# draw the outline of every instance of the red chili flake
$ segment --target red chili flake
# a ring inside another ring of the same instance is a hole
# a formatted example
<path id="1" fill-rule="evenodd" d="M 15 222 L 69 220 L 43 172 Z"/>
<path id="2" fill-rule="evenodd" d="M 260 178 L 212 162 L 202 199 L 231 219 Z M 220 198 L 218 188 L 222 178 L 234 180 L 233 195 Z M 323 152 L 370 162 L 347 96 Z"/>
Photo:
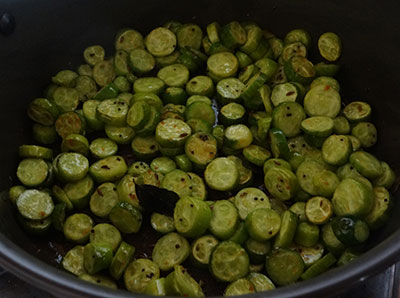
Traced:
<path id="1" fill-rule="evenodd" d="M 290 96 L 294 94 L 296 92 L 292 91 L 290 91 L 286 93 L 286 96 Z"/>
<path id="2" fill-rule="evenodd" d="M 45 212 L 43 211 L 42 211 L 39 213 L 41 217 L 44 217 L 45 216 Z"/>
<path id="3" fill-rule="evenodd" d="M 320 202 L 320 207 L 322 207 L 323 203 L 322 199 Z"/>
<path id="4" fill-rule="evenodd" d="M 111 168 L 109 166 L 105 165 L 101 166 L 102 169 L 107 169 L 108 170 Z"/>
<path id="5" fill-rule="evenodd" d="M 130 193 L 129 196 L 132 200 L 136 200 L 137 199 L 136 194 L 134 194 Z"/>
<path id="6" fill-rule="evenodd" d="M 179 137 L 181 137 L 182 138 L 187 136 L 189 134 L 187 133 L 182 133 L 182 135 L 181 133 Z"/>
<path id="7" fill-rule="evenodd" d="M 100 188 L 99 188 L 96 190 L 97 192 L 100 196 L 103 196 L 103 194 Z"/>
<path id="8" fill-rule="evenodd" d="M 328 91 L 331 87 L 332 86 L 326 85 L 324 89 L 326 91 Z"/>
<path id="9" fill-rule="evenodd" d="M 120 41 L 121 43 L 124 42 L 124 36 L 122 36 L 121 38 L 120 36 Z"/>

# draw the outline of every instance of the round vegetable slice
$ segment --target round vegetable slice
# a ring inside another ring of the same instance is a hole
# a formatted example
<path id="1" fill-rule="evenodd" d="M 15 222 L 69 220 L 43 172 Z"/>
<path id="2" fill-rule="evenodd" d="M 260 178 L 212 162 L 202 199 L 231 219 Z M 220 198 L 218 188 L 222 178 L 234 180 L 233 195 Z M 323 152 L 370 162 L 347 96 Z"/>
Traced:
<path id="1" fill-rule="evenodd" d="M 383 172 L 383 170 L 381 164 L 377 159 L 376 157 L 371 154 L 367 152 L 362 151 L 358 151 L 351 154 L 349 159 L 351 164 L 364 176 L 370 179 L 373 179 L 381 176 Z"/>
<path id="2" fill-rule="evenodd" d="M 46 179 L 49 174 L 49 167 L 47 163 L 43 159 L 33 158 L 28 158 L 21 161 L 18 166 L 17 171 L 17 176 L 21 183 L 29 187 L 33 187 L 38 186 L 45 182 Z"/>
<path id="3" fill-rule="evenodd" d="M 239 215 L 242 220 L 245 220 L 248 214 L 257 209 L 262 208 L 271 208 L 270 201 L 268 197 L 264 192 L 257 188 L 251 187 L 247 187 L 249 188 L 244 188 L 237 193 L 233 201 L 235 205 L 238 210 Z"/>
<path id="4" fill-rule="evenodd" d="M 331 62 L 338 60 L 341 54 L 342 46 L 341 40 L 337 34 L 330 32 L 326 32 L 319 37 L 318 41 L 318 45 L 319 51 L 322 57 Z"/>
<path id="5" fill-rule="evenodd" d="M 194 163 L 202 167 L 206 166 L 208 163 L 214 159 L 217 153 L 217 143 L 214 137 L 207 133 L 201 132 L 197 132 L 188 138 L 185 145 L 185 152 L 188 158 Z"/>
<path id="6" fill-rule="evenodd" d="M 103 223 L 95 225 L 91 231 L 90 238 L 90 243 L 97 244 L 103 244 L 107 245 L 111 248 L 113 252 L 116 252 L 122 240 L 121 235 L 117 228 L 110 224 L 106 223 Z"/>
<path id="7" fill-rule="evenodd" d="M 128 52 L 129 52 L 134 49 L 139 48 L 144 48 L 144 42 L 143 37 L 141 33 L 133 29 L 122 29 L 117 35 L 115 41 L 115 48 L 118 50 L 124 50 Z"/>
<path id="8" fill-rule="evenodd" d="M 234 204 L 226 200 L 220 200 L 211 205 L 212 211 L 212 215 L 209 226 L 211 233 L 220 239 L 229 239 L 234 233 L 237 227 L 238 221 L 239 215 L 238 217 L 238 212 Z"/>
<path id="9" fill-rule="evenodd" d="M 130 233 L 137 233 L 141 227 L 142 221 L 142 215 L 138 209 L 131 204 L 126 202 L 118 202 L 111 210 L 109 216 L 110 221 L 123 233 L 129 234 Z"/>
<path id="10" fill-rule="evenodd" d="M 153 249 L 152 256 L 153 261 L 159 266 L 160 270 L 164 271 L 168 271 L 172 269 L 176 265 L 181 264 L 189 255 L 190 251 L 190 247 L 188 241 L 182 236 L 176 233 L 169 233 L 159 239 Z"/>
<path id="11" fill-rule="evenodd" d="M 341 98 L 339 94 L 335 89 L 328 85 L 318 85 L 311 89 L 307 93 L 304 99 L 304 108 L 306 112 L 309 116 L 325 116 L 333 118 L 337 116 L 340 111 L 341 105 Z"/>
<path id="12" fill-rule="evenodd" d="M 224 296 L 237 296 L 242 295 L 255 293 L 256 291 L 255 287 L 251 281 L 245 278 L 241 278 L 228 285 L 224 292 Z"/>
<path id="13" fill-rule="evenodd" d="M 335 191 L 333 197 L 332 202 L 335 214 L 339 216 L 344 215 L 352 215 L 358 217 L 362 217 L 367 215 L 370 211 L 373 205 L 373 193 L 371 188 L 370 190 L 367 186 L 356 180 L 351 178 L 344 178 L 338 186 Z"/>
<path id="14" fill-rule="evenodd" d="M 273 251 L 266 259 L 266 268 L 268 275 L 272 280 L 275 284 L 283 286 L 291 284 L 297 281 L 300 277 L 304 270 L 304 262 L 300 256 L 297 252 L 281 248 Z"/>
<path id="15" fill-rule="evenodd" d="M 189 197 L 182 197 L 176 204 L 174 210 L 174 223 L 177 231 L 181 234 L 186 237 L 194 238 L 198 237 L 204 233 L 209 226 L 212 215 L 211 210 L 207 203 L 201 200 Z"/>
<path id="16" fill-rule="evenodd" d="M 276 287 L 275 286 L 271 280 L 266 276 L 264 274 L 252 272 L 246 278 L 252 282 L 257 292 L 261 292 L 274 289 Z"/>
<path id="17" fill-rule="evenodd" d="M 153 56 L 159 57 L 166 56 L 170 54 L 175 50 L 176 46 L 176 37 L 174 33 L 168 29 L 163 27 L 159 27 L 152 30 L 146 37 L 144 42 L 147 49 Z"/>
<path id="18" fill-rule="evenodd" d="M 62 263 L 63 268 L 69 272 L 77 276 L 86 273 L 86 269 L 84 267 L 84 246 L 78 245 L 68 251 L 63 258 Z"/>
<path id="19" fill-rule="evenodd" d="M 231 282 L 243 277 L 247 275 L 249 271 L 249 258 L 245 250 L 238 244 L 234 242 L 230 241 L 224 241 L 219 244 L 215 249 L 212 255 L 210 265 L 210 269 L 212 274 L 219 280 L 227 282 Z"/>
<path id="20" fill-rule="evenodd" d="M 350 122 L 355 123 L 363 121 L 368 121 L 371 115 L 371 107 L 368 103 L 360 101 L 356 101 L 349 103 L 343 110 L 343 114 Z"/>
<path id="21" fill-rule="evenodd" d="M 32 220 L 40 220 L 49 217 L 52 212 L 54 208 L 54 204 L 50 195 L 46 192 L 34 189 L 29 189 L 20 194 L 16 201 L 16 205 L 19 212 L 23 217 Z"/>
<path id="22" fill-rule="evenodd" d="M 227 158 L 216 158 L 208 164 L 206 169 L 204 173 L 205 180 L 208 186 L 213 189 L 221 191 L 228 191 L 234 189 L 238 185 L 239 181 L 239 172 L 237 167 L 235 163 Z"/>
<path id="23" fill-rule="evenodd" d="M 84 266 L 86 270 L 89 274 L 94 274 L 104 269 L 109 268 L 112 260 L 113 255 L 112 254 L 112 250 L 109 246 L 104 244 L 100 244 L 88 243 L 84 249 Z"/>
<path id="24" fill-rule="evenodd" d="M 309 222 L 316 224 L 323 224 L 325 223 L 332 217 L 333 213 L 333 207 L 331 202 L 327 199 L 323 197 L 317 197 L 319 196 L 311 198 L 307 201 L 305 208 L 305 214 Z"/>
<path id="25" fill-rule="evenodd" d="M 70 241 L 78 243 L 85 243 L 88 241 L 90 233 L 92 229 L 93 225 L 93 221 L 88 215 L 81 213 L 75 213 L 67 218 L 64 224 L 64 228 L 63 229 L 65 238 Z"/>
<path id="26" fill-rule="evenodd" d="M 284 200 L 288 200 L 294 197 L 297 192 L 298 192 L 299 188 L 299 183 L 295 174 L 291 171 L 285 168 L 281 167 L 273 167 L 266 172 L 264 178 L 264 183 L 269 192 L 275 197 Z"/>
<path id="27" fill-rule="evenodd" d="M 213 77 L 219 80 L 230 77 L 233 77 L 237 71 L 239 66 L 237 58 L 232 53 L 228 52 L 217 53 L 212 55 L 208 58 L 207 63 L 208 70 Z"/>
<path id="28" fill-rule="evenodd" d="M 140 258 L 130 263 L 126 269 L 124 275 L 124 282 L 127 289 L 132 292 L 137 293 L 143 293 L 150 282 L 159 278 L 160 274 L 160 271 L 157 265 L 152 261 L 148 259 Z"/>
<path id="29" fill-rule="evenodd" d="M 208 235 L 206 235 L 199 238 L 194 241 L 193 242 L 191 246 L 191 260 L 193 263 L 195 265 L 202 268 L 206 268 L 209 265 L 212 252 L 218 244 L 219 242 L 214 236 Z"/>
<path id="30" fill-rule="evenodd" d="M 117 280 L 120 278 L 128 265 L 134 254 L 135 250 L 135 248 L 127 243 L 123 241 L 122 241 L 118 249 L 113 258 L 110 266 L 110 270 L 109 270 L 112 277 Z"/>
<path id="31" fill-rule="evenodd" d="M 153 213 L 151 216 L 151 225 L 154 230 L 160 233 L 164 234 L 172 232 L 175 230 L 174 219 L 171 217 L 158 213 Z"/>
<path id="32" fill-rule="evenodd" d="M 248 146 L 252 143 L 253 139 L 253 136 L 250 130 L 246 125 L 242 124 L 235 124 L 237 125 L 232 125 L 228 127 L 225 129 L 224 140 L 224 144 L 231 148 L 236 150 L 244 148 Z"/>
<path id="33" fill-rule="evenodd" d="M 124 176 L 127 170 L 127 166 L 124 159 L 120 156 L 110 156 L 93 163 L 90 167 L 89 171 L 91 175 L 97 183 L 99 183 L 111 181 L 115 181 L 119 179 Z"/>
<path id="34" fill-rule="evenodd" d="M 265 241 L 271 238 L 276 235 L 279 231 L 281 227 L 281 219 L 278 213 L 271 209 L 261 208 L 253 211 L 246 217 L 246 227 L 250 237 L 258 241 Z"/>
<path id="35" fill-rule="evenodd" d="M 97 188 L 92 195 L 89 202 L 89 206 L 92 213 L 99 217 L 103 218 L 107 217 L 110 213 L 112 209 L 119 201 L 118 193 L 117 193 L 115 183 L 106 182 L 97 187 Z"/>
<path id="36" fill-rule="evenodd" d="M 155 135 L 157 141 L 161 146 L 166 147 L 170 147 L 172 148 L 182 146 L 190 135 L 191 134 L 191 130 L 190 126 L 183 121 L 178 119 L 169 118 L 161 121 L 157 126 Z"/>

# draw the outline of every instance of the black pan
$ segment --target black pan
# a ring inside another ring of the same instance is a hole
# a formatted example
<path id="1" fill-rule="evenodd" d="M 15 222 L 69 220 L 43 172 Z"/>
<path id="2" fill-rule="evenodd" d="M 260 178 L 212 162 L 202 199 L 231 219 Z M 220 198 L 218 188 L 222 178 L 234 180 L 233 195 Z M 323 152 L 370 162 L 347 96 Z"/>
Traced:
<path id="1" fill-rule="evenodd" d="M 373 119 L 379 130 L 379 143 L 373 151 L 396 169 L 400 169 L 400 102 L 398 98 L 400 93 L 400 24 L 398 17 L 400 2 L 395 0 L 380 1 L 364 0 L 341 1 L 337 0 L 290 0 L 260 1 L 252 0 L 230 1 L 181 1 L 135 1 L 41 0 L 1 0 L 0 13 L 8 10 L 16 19 L 16 30 L 8 37 L 0 36 L 0 134 L 2 141 L 0 151 L 0 189 L 5 190 L 15 182 L 14 172 L 18 161 L 16 147 L 30 141 L 29 134 L 31 124 L 25 114 L 27 103 L 35 97 L 39 97 L 53 74 L 62 69 L 75 67 L 82 63 L 82 51 L 87 45 L 102 44 L 112 54 L 114 36 L 118 29 L 125 27 L 135 27 L 144 33 L 172 18 L 185 22 L 194 22 L 204 25 L 214 20 L 223 23 L 233 20 L 253 20 L 281 37 L 292 28 L 303 28 L 311 32 L 314 37 L 326 31 L 335 31 L 341 36 L 343 43 L 343 55 L 340 62 L 343 66 L 339 79 L 343 87 L 342 97 L 344 101 L 357 100 L 366 100 L 372 105 L 374 112 Z M 123 291 L 112 291 L 84 283 L 57 268 L 61 257 L 68 247 L 61 245 L 62 239 L 54 234 L 51 241 L 27 236 L 16 223 L 14 213 L 4 192 L 0 199 L 0 265 L 33 284 L 57 295 L 68 297 L 127 297 L 133 295 Z M 266 293 L 254 294 L 253 297 L 323 297 L 334 296 L 369 276 L 373 275 L 400 259 L 400 218 L 395 215 L 400 213 L 400 204 L 396 204 L 393 217 L 387 226 L 378 232 L 370 241 L 370 250 L 350 265 L 332 270 L 314 279 Z M 156 239 L 151 236 L 131 239 L 143 254 L 148 250 Z M 212 285 L 206 280 L 206 292 L 212 295 L 220 293 L 221 285 Z M 203 278 L 199 272 L 193 272 L 197 278 Z"/>

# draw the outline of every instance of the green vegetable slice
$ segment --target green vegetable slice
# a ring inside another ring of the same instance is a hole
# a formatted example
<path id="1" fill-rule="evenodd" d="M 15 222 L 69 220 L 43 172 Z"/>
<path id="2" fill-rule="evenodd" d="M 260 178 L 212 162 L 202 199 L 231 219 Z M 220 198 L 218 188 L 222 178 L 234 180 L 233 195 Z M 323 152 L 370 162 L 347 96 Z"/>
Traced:
<path id="1" fill-rule="evenodd" d="M 89 239 L 90 232 L 93 226 L 93 221 L 88 215 L 81 213 L 75 213 L 67 218 L 64 224 L 64 228 L 63 229 L 65 238 L 70 241 L 81 244 L 86 243 Z"/>
<path id="2" fill-rule="evenodd" d="M 297 215 L 290 211 L 291 210 L 287 210 L 282 213 L 281 218 L 281 226 L 279 230 L 279 232 L 276 238 L 275 237 L 274 247 L 279 247 L 284 248 L 289 246 L 292 242 L 295 235 L 296 230 L 298 221 Z"/>
<path id="3" fill-rule="evenodd" d="M 86 269 L 84 267 L 84 246 L 78 245 L 68 251 L 63 258 L 62 263 L 63 268 L 67 271 L 77 276 L 79 276 L 82 274 L 86 273 Z"/>
<path id="4" fill-rule="evenodd" d="M 281 200 L 288 200 L 294 197 L 297 192 L 298 192 L 299 188 L 299 184 L 298 180 L 296 176 L 292 171 L 282 167 L 271 167 L 265 174 L 264 179 L 264 183 L 268 191 L 275 197 Z"/>
<path id="5" fill-rule="evenodd" d="M 250 237 L 258 241 L 265 241 L 271 238 L 276 235 L 279 231 L 281 227 L 281 219 L 278 213 L 271 209 L 260 208 L 251 212 L 246 218 L 246 227 Z"/>
<path id="6" fill-rule="evenodd" d="M 338 216 L 345 215 L 352 215 L 357 217 L 361 217 L 365 216 L 370 212 L 373 205 L 373 201 L 374 199 L 372 189 L 370 189 L 364 184 L 354 179 L 350 178 L 344 178 L 338 186 L 335 191 L 333 197 L 332 202 L 335 214 Z"/>
<path id="7" fill-rule="evenodd" d="M 318 41 L 318 45 L 319 51 L 322 57 L 331 62 L 338 60 L 341 54 L 342 46 L 341 40 L 337 34 L 330 32 L 326 32 L 319 37 Z"/>
<path id="8" fill-rule="evenodd" d="M 143 37 L 141 33 L 133 29 L 122 29 L 117 35 L 115 41 L 115 48 L 118 50 L 125 50 L 123 51 L 129 52 L 137 48 L 144 48 L 144 42 Z"/>
<path id="9" fill-rule="evenodd" d="M 224 292 L 224 296 L 237 296 L 242 295 L 255 293 L 256 291 L 254 284 L 249 280 L 245 278 L 241 278 L 228 285 Z"/>
<path id="10" fill-rule="evenodd" d="M 175 50 L 177 41 L 174 33 L 168 29 L 163 27 L 159 27 L 152 30 L 146 37 L 144 42 L 147 49 L 151 54 L 157 57 L 161 57 L 166 56 L 170 54 Z"/>
<path id="11" fill-rule="evenodd" d="M 97 273 L 102 270 L 109 268 L 113 257 L 112 253 L 112 249 L 108 245 L 104 244 L 100 244 L 88 243 L 84 249 L 84 266 L 86 270 L 89 274 L 93 274 Z"/>
<path id="12" fill-rule="evenodd" d="M 157 142 L 164 147 L 178 147 L 184 145 L 186 140 L 191 134 L 191 127 L 182 120 L 169 118 L 168 119 L 162 120 L 157 126 L 155 134 Z"/>
<path id="13" fill-rule="evenodd" d="M 130 292 L 139 293 L 144 293 L 148 284 L 152 281 L 158 279 L 160 276 L 160 270 L 156 264 L 152 261 L 148 259 L 140 258 L 130 263 L 126 269 L 124 275 L 124 282 L 126 287 Z"/>
<path id="14" fill-rule="evenodd" d="M 176 233 L 170 233 L 160 238 L 153 249 L 152 256 L 153 261 L 159 266 L 160 270 L 164 271 L 168 271 L 172 269 L 176 265 L 181 264 L 189 255 L 190 251 L 190 247 L 188 241 L 182 236 Z"/>
<path id="15" fill-rule="evenodd" d="M 318 197 L 313 197 L 308 200 L 305 207 L 305 214 L 309 222 L 316 224 L 323 224 L 325 223 L 332 217 L 333 213 L 333 207 L 331 202 L 326 198 L 317 196 Z"/>
<path id="16" fill-rule="evenodd" d="M 247 275 L 249 271 L 249 258 L 245 250 L 238 244 L 234 242 L 230 241 L 224 241 L 219 244 L 215 249 L 211 256 L 210 269 L 212 274 L 219 280 L 227 282 L 231 282 L 236 280 Z"/>
<path id="17" fill-rule="evenodd" d="M 28 187 L 33 187 L 38 186 L 45 182 L 46 179 L 49 174 L 49 167 L 47 163 L 43 159 L 33 158 L 26 158 L 19 163 L 17 170 L 17 176 L 21 183 Z"/>
<path id="18" fill-rule="evenodd" d="M 329 253 L 323 257 L 305 271 L 301 276 L 302 280 L 306 280 L 321 274 L 322 273 L 326 271 L 332 266 L 336 263 L 336 259 L 332 253 Z"/>
<path id="19" fill-rule="evenodd" d="M 275 285 L 273 283 L 266 275 L 259 273 L 252 272 L 254 273 L 250 273 L 246 278 L 250 281 L 251 281 L 255 288 L 257 292 L 263 292 L 269 290 L 275 289 Z"/>
<path id="20" fill-rule="evenodd" d="M 201 236 L 206 230 L 209 226 L 212 215 L 211 210 L 207 203 L 201 200 L 189 197 L 182 197 L 176 204 L 174 210 L 174 223 L 177 231 L 181 234 L 186 237 L 195 238 Z"/>
<path id="21" fill-rule="evenodd" d="M 19 212 L 23 217 L 32 220 L 40 220 L 49 217 L 52 212 L 54 208 L 54 204 L 50 195 L 46 192 L 34 189 L 29 189 L 20 194 L 16 201 L 16 205 Z"/>
<path id="22" fill-rule="evenodd" d="M 212 55 L 208 58 L 207 63 L 208 70 L 211 76 L 216 79 L 219 80 L 230 77 L 233 77 L 236 73 L 238 69 L 239 65 L 237 58 L 232 53 L 226 52 L 217 53 Z"/>
<path id="23" fill-rule="evenodd" d="M 214 236 L 208 235 L 206 235 L 199 238 L 194 241 L 193 242 L 191 246 L 191 253 L 190 257 L 193 264 L 201 268 L 205 268 L 209 265 L 212 252 L 218 244 L 219 242 Z"/>
<path id="24" fill-rule="evenodd" d="M 220 239 L 224 239 L 225 240 L 230 238 L 234 233 L 237 227 L 239 215 L 237 210 L 234 204 L 226 200 L 220 200 L 211 205 L 212 215 L 209 226 L 209 229 L 213 235 Z"/>
<path id="25" fill-rule="evenodd" d="M 179 265 L 174 265 L 174 271 L 167 276 L 166 281 L 166 290 L 169 295 L 177 295 L 185 297 L 203 297 L 205 296 L 202 290 L 200 285 L 191 277 L 185 268 Z"/>
<path id="26" fill-rule="evenodd" d="M 383 171 L 381 164 L 376 158 L 376 157 L 369 153 L 362 151 L 358 151 L 351 154 L 349 159 L 351 164 L 364 176 L 367 178 L 372 179 L 379 177 L 382 175 Z"/>
<path id="27" fill-rule="evenodd" d="M 123 241 L 122 241 L 112 260 L 109 271 L 112 277 L 117 280 L 120 278 L 129 264 L 129 263 L 133 257 L 135 250 L 135 248 L 127 243 Z"/>
<path id="28" fill-rule="evenodd" d="M 207 184 L 210 188 L 221 191 L 225 191 L 232 190 L 238 185 L 239 181 L 239 172 L 237 167 L 234 161 L 232 161 L 227 158 L 217 158 L 210 162 L 207 166 L 204 173 L 204 177 Z"/>
<path id="29" fill-rule="evenodd" d="M 275 284 L 283 286 L 291 284 L 295 282 L 299 279 L 302 274 L 304 270 L 304 263 L 301 257 L 297 252 L 281 248 L 273 251 L 266 259 L 266 268 L 268 275 L 272 280 Z"/>
<path id="30" fill-rule="evenodd" d="M 333 118 L 337 116 L 340 110 L 341 106 L 341 98 L 338 92 L 334 89 L 328 85 L 318 85 L 311 89 L 307 93 L 304 99 L 304 108 L 306 112 L 309 116 L 325 116 Z"/>

